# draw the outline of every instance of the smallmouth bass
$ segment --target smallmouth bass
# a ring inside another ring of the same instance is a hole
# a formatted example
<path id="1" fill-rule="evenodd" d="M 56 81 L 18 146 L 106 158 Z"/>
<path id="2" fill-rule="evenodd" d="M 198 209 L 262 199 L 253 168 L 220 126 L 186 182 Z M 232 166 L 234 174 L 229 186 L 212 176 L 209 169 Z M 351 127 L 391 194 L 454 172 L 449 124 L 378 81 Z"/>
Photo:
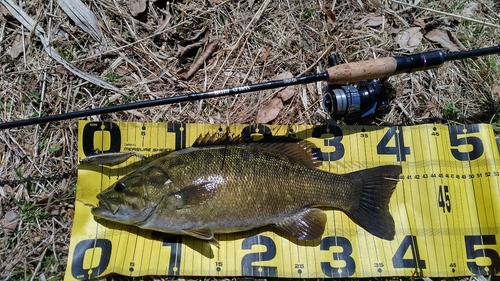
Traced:
<path id="1" fill-rule="evenodd" d="M 388 205 L 402 169 L 397 165 L 386 165 L 341 175 L 327 172 L 316 168 L 322 164 L 311 151 L 315 146 L 310 141 L 290 142 L 278 142 L 232 143 L 224 145 L 212 138 L 200 136 L 195 144 L 212 143 L 217 145 L 202 147 L 193 147 L 174 152 L 155 160 L 124 177 L 98 195 L 99 205 L 90 210 L 95 217 L 165 233 L 189 235 L 219 245 L 213 233 L 229 233 L 243 231 L 267 225 L 272 225 L 300 240 L 312 240 L 322 237 L 326 223 L 326 214 L 316 207 L 332 207 L 343 211 L 356 223 L 373 235 L 386 240 L 393 240 L 395 233 L 394 221 L 389 211 Z"/>

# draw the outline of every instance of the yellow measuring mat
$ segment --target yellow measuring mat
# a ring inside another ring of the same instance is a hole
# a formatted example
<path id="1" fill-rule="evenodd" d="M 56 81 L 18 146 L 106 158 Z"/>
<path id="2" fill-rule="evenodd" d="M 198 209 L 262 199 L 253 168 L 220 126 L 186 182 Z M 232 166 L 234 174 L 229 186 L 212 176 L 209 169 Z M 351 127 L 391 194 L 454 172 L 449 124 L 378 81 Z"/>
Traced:
<path id="1" fill-rule="evenodd" d="M 449 126 L 431 124 L 405 127 L 276 125 L 214 125 L 167 123 L 105 122 L 79 121 L 79 165 L 74 219 L 65 280 L 85 280 L 115 273 L 127 276 L 242 276 L 303 278 L 409 276 L 445 277 L 477 275 L 500 275 L 500 139 L 496 138 L 490 125 L 481 124 Z M 395 221 L 395 238 L 391 242 L 372 235 L 355 223 L 342 211 L 322 207 L 327 217 L 326 229 L 322 237 L 311 241 L 301 241 L 272 226 L 268 226 L 242 232 L 215 235 L 220 247 L 190 236 L 174 236 L 95 218 L 90 210 L 99 203 L 95 196 L 126 175 L 136 170 L 151 160 L 191 146 L 198 137 L 207 133 L 224 135 L 228 130 L 233 134 L 256 139 L 282 136 L 297 139 L 306 139 L 318 146 L 316 153 L 322 162 L 319 168 L 337 174 L 342 174 L 388 164 L 399 164 L 403 169 L 389 205 L 389 210 Z M 95 153 L 116 153 L 103 156 Z"/>

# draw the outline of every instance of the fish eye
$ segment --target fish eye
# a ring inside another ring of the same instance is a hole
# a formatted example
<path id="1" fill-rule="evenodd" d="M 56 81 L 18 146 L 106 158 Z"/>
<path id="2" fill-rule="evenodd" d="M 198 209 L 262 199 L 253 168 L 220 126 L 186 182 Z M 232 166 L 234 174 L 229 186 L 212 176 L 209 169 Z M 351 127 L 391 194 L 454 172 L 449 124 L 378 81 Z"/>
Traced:
<path id="1" fill-rule="evenodd" d="M 114 188 L 114 190 L 117 192 L 123 192 L 125 189 L 125 184 L 121 182 L 117 182 Z"/>

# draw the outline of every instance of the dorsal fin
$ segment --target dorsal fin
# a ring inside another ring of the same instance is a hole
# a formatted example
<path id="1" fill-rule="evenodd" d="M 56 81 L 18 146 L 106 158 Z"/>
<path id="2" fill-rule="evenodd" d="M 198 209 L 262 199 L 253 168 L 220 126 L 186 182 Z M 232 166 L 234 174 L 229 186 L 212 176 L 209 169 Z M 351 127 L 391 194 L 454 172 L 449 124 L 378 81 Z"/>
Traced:
<path id="1" fill-rule="evenodd" d="M 311 142 L 306 140 L 302 140 L 298 142 L 279 142 L 270 140 L 272 141 L 255 142 L 248 145 L 265 149 L 269 153 L 279 156 L 286 156 L 291 160 L 299 164 L 311 167 L 317 167 L 322 165 L 322 161 L 314 150 L 318 148 Z"/>
<path id="2" fill-rule="evenodd" d="M 238 144 L 242 142 L 241 136 L 234 136 L 228 132 L 223 134 L 215 133 L 212 134 L 208 133 L 204 136 L 200 134 L 198 138 L 196 139 L 192 145 L 192 147 L 202 147 L 219 145 L 223 145 Z"/>
<path id="3" fill-rule="evenodd" d="M 201 147 L 209 147 L 227 145 L 240 145 L 247 148 L 258 148 L 277 157 L 285 156 L 289 158 L 290 160 L 309 167 L 316 167 L 321 166 L 322 161 L 318 155 L 316 146 L 312 142 L 305 140 L 298 141 L 296 140 L 284 137 L 275 137 L 258 141 L 251 141 L 251 139 L 244 139 L 240 136 L 242 135 L 234 136 L 228 132 L 224 134 L 213 133 L 215 134 L 206 133 L 204 136 L 200 134 L 193 144 L 191 150 L 199 149 Z M 176 152 L 170 155 L 177 156 Z"/>

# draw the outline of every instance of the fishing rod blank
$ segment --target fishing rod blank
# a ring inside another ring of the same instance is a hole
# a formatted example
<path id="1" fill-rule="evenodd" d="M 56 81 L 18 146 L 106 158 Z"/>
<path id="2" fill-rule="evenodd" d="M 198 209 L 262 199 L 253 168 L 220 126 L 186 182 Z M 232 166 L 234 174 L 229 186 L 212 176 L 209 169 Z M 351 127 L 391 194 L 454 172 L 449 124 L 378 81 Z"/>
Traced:
<path id="1" fill-rule="evenodd" d="M 224 96 L 269 89 L 279 88 L 291 85 L 312 83 L 320 81 L 324 81 L 328 78 L 326 73 L 311 75 L 272 81 L 262 83 L 219 90 L 196 93 L 192 93 L 180 96 L 169 97 L 137 102 L 90 109 L 59 114 L 33 118 L 9 122 L 0 123 L 0 129 L 4 129 L 39 124 L 89 116 L 128 110 L 184 102 Z"/>

